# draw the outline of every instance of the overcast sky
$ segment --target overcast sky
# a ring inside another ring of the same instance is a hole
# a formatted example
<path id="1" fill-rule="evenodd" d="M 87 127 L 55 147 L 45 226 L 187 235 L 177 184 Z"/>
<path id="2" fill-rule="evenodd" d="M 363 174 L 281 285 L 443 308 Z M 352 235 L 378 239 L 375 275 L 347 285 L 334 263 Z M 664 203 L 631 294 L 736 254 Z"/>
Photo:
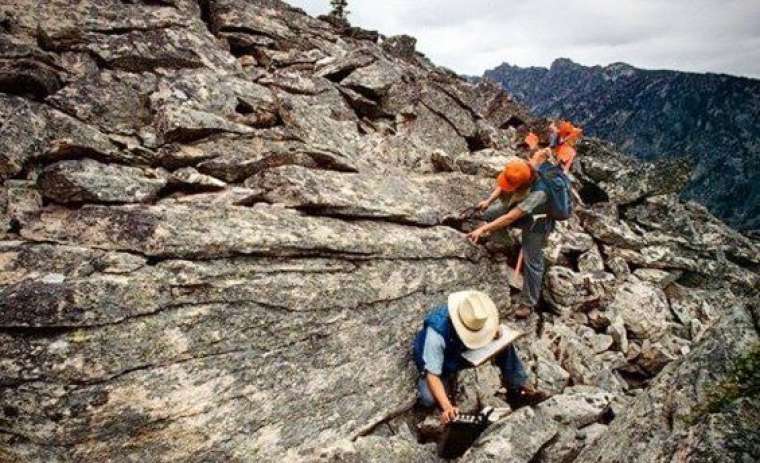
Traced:
<path id="1" fill-rule="evenodd" d="M 548 66 L 556 57 L 568 57 L 587 66 L 622 61 L 644 68 L 726 73 L 760 78 L 760 0 L 411 0 L 349 0 L 350 20 L 355 25 L 377 30 L 386 35 L 406 33 L 418 38 L 418 48 L 436 63 L 464 74 L 479 75 L 505 61 L 522 66 Z M 313 15 L 325 13 L 330 9 L 329 0 L 286 0 Z"/>

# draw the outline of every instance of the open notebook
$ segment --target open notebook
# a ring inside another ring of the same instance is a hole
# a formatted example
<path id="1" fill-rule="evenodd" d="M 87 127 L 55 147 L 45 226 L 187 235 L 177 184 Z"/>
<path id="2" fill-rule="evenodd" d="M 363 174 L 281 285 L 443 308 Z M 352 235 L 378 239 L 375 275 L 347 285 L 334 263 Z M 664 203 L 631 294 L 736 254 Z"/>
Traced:
<path id="1" fill-rule="evenodd" d="M 519 331 L 508 327 L 503 324 L 500 325 L 501 335 L 496 339 L 487 345 L 481 348 L 467 351 L 462 354 L 463 357 L 474 366 L 479 366 L 497 354 L 517 339 L 523 336 L 525 333 Z"/>

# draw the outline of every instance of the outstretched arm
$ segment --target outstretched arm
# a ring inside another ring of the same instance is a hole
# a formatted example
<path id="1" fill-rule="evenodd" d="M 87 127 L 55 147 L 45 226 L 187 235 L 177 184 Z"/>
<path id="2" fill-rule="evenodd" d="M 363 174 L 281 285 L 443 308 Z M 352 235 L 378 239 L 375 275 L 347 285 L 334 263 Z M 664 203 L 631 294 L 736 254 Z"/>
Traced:
<path id="1" fill-rule="evenodd" d="M 441 422 L 445 424 L 453 420 L 458 413 L 458 409 L 452 406 L 445 391 L 445 387 L 439 376 L 433 374 L 429 372 L 426 375 L 426 382 L 431 393 L 441 409 Z"/>
<path id="2" fill-rule="evenodd" d="M 476 244 L 482 236 L 486 236 L 495 231 L 507 227 L 525 215 L 524 211 L 518 207 L 515 207 L 506 214 L 493 221 L 478 228 L 467 235 L 468 239 L 475 244 Z"/>
<path id="3" fill-rule="evenodd" d="M 500 196 L 502 192 L 501 188 L 497 186 L 486 200 L 481 201 L 477 206 L 478 210 L 484 211 Z"/>
<path id="4" fill-rule="evenodd" d="M 455 417 L 458 412 L 452 405 L 447 396 L 445 387 L 440 377 L 443 371 L 443 366 L 445 355 L 445 341 L 442 336 L 430 327 L 427 327 L 425 341 L 422 356 L 424 364 L 426 384 L 435 401 L 441 409 L 441 420 L 444 424 L 449 422 Z"/>

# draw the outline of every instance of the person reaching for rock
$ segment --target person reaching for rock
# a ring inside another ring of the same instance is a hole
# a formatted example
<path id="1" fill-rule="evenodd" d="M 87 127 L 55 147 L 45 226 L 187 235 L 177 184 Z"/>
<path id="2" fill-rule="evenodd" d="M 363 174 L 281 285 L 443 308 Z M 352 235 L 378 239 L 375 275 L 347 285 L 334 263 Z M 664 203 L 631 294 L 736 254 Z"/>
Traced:
<path id="1" fill-rule="evenodd" d="M 428 408 L 437 405 L 440 410 L 440 419 L 445 424 L 453 420 L 459 412 L 449 398 L 449 393 L 455 389 L 456 376 L 459 371 L 472 367 L 461 355 L 469 349 L 477 349 L 483 347 L 499 336 L 499 316 L 495 304 L 488 295 L 479 291 L 467 290 L 450 294 L 446 304 L 437 307 L 427 314 L 423 326 L 414 339 L 412 350 L 414 360 L 420 375 L 418 382 L 419 401 Z M 515 407 L 536 403 L 547 398 L 547 394 L 536 390 L 527 383 L 527 374 L 514 346 L 510 345 L 493 359 L 501 371 L 502 380 L 508 390 L 507 399 Z"/>
<path id="2" fill-rule="evenodd" d="M 546 148 L 534 152 L 529 161 L 515 157 L 508 162 L 497 180 L 497 185 L 489 197 L 477 205 L 487 223 L 468 234 L 467 238 L 476 245 L 482 238 L 496 232 L 506 232 L 507 227 L 513 226 L 522 229 L 522 250 L 525 260 L 524 281 L 519 304 L 513 315 L 518 318 L 525 318 L 530 315 L 540 298 L 544 268 L 544 255 L 543 251 L 548 235 L 554 227 L 554 219 L 549 216 L 550 203 L 549 190 L 546 180 L 539 174 L 539 170 L 552 170 L 547 160 L 551 153 L 550 149 Z M 497 199 L 501 200 L 494 204 Z"/>

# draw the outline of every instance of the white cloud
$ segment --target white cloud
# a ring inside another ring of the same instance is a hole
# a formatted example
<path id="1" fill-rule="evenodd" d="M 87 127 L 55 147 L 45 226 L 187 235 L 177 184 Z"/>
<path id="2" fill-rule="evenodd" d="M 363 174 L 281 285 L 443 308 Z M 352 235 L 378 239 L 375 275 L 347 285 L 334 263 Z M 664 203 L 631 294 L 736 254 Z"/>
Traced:
<path id="1" fill-rule="evenodd" d="M 556 57 L 568 57 L 585 65 L 606 64 L 621 60 L 642 68 L 673 69 L 701 72 L 715 72 L 760 77 L 760 2 L 756 0 L 519 0 L 349 0 L 350 19 L 353 24 L 389 35 L 405 33 L 418 38 L 418 48 L 435 62 L 465 74 L 477 75 L 504 62 L 525 66 L 548 66 Z M 327 13 L 330 8 L 328 0 L 287 0 L 313 15 Z"/>

